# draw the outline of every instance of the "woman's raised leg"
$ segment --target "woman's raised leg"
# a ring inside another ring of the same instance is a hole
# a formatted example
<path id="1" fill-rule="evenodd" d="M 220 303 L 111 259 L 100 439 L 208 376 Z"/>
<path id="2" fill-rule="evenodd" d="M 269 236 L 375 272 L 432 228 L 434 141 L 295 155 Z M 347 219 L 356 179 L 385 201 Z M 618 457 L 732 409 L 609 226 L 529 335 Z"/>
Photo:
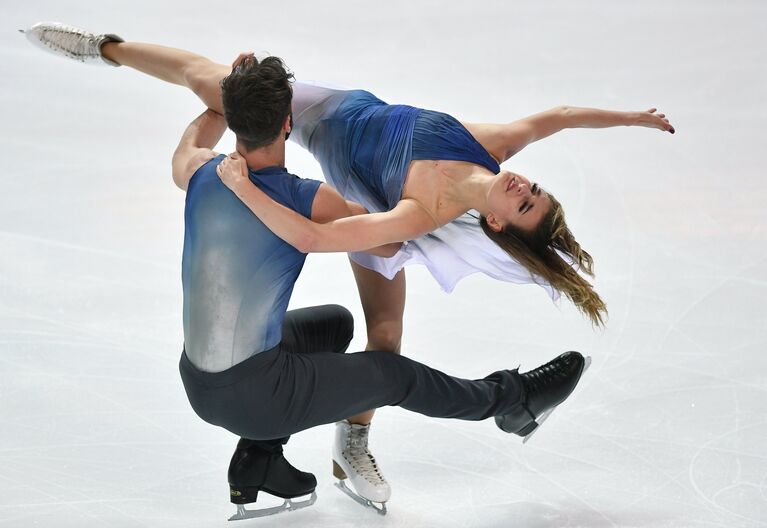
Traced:
<path id="1" fill-rule="evenodd" d="M 209 108 L 223 114 L 220 81 L 231 72 L 231 67 L 216 63 L 202 56 L 183 50 L 151 44 L 131 42 L 107 42 L 101 48 L 101 52 L 104 57 L 117 63 L 134 69 L 165 81 L 190 88 L 203 102 Z"/>

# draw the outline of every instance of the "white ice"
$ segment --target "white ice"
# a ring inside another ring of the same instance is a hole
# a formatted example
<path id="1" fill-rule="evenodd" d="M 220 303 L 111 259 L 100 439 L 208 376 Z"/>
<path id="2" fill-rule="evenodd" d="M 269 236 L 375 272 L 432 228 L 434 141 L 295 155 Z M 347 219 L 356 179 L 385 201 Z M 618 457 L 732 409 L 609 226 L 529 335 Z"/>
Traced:
<path id="1" fill-rule="evenodd" d="M 499 368 L 532 367 L 569 348 L 592 354 L 594 364 L 579 388 L 525 447 L 492 424 L 429 419 L 391 407 L 378 411 L 371 434 L 373 450 L 394 490 L 386 518 L 365 510 L 334 489 L 330 460 L 331 426 L 295 434 L 286 451 L 296 466 L 317 474 L 319 499 L 311 509 L 245 523 L 241 526 L 386 527 L 736 527 L 767 526 L 767 186 L 764 169 L 767 78 L 767 5 L 757 1 L 612 2 L 608 1 L 377 2 L 135 1 L 98 2 L 41 0 L 4 6 L 0 29 L 0 393 L 0 527 L 230 527 L 226 469 L 236 438 L 201 421 L 189 407 L 176 368 L 182 340 L 180 272 L 183 196 L 170 182 L 170 157 L 183 129 L 203 108 L 191 93 L 126 70 L 81 65 L 41 53 L 15 31 L 39 20 L 57 20 L 140 40 L 187 48 L 228 63 L 241 51 L 267 51 L 284 57 L 298 77 L 370 89 L 384 99 L 447 111 L 466 121 L 504 122 L 560 104 L 640 111 L 655 105 L 670 116 L 676 135 L 640 128 L 566 132 L 528 148 L 505 165 L 539 181 L 564 202 L 572 230 L 596 261 L 596 286 L 610 306 L 607 330 L 596 331 L 566 302 L 554 307 L 540 287 L 501 284 L 477 275 L 464 280 L 452 295 L 443 294 L 424 270 L 410 269 L 403 353 L 452 374 L 477 378 Z M 350 306 L 359 324 L 352 349 L 364 347 L 364 321 L 344 255 L 311 256 L 295 291 L 292 307 L 331 302 Z M 291 144 L 287 168 L 308 178 L 321 176 L 312 157 Z M 225 151 L 233 144 L 228 134 L 219 147 Z"/>

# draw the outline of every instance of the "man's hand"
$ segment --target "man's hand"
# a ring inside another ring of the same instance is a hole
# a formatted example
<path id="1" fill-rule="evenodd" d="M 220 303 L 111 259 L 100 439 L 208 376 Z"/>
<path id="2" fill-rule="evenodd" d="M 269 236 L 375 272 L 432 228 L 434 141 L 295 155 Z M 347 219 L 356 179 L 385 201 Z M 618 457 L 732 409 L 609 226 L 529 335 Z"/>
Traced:
<path id="1" fill-rule="evenodd" d="M 675 130 L 663 113 L 659 113 L 656 108 L 651 108 L 644 112 L 639 112 L 633 124 L 636 126 L 641 126 L 649 128 L 654 128 L 674 134 Z"/>
<path id="2" fill-rule="evenodd" d="M 250 184 L 247 165 L 245 159 L 235 151 L 220 162 L 216 169 L 217 174 L 224 184 L 233 192 L 239 196 L 239 191 L 244 184 Z"/>

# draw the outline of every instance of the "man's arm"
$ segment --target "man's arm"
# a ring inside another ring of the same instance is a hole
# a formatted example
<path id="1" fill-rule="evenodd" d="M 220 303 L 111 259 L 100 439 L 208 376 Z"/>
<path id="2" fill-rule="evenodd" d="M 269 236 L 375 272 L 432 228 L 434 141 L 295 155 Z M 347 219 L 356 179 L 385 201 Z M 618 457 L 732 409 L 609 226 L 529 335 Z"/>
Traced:
<path id="1" fill-rule="evenodd" d="M 619 126 L 642 126 L 667 131 L 673 134 L 675 130 L 666 117 L 652 108 L 645 112 L 626 112 L 565 106 L 561 106 L 506 124 L 466 124 L 467 128 L 498 162 L 504 162 L 528 145 L 568 128 L 605 128 Z"/>
<path id="2" fill-rule="evenodd" d="M 217 155 L 212 149 L 221 138 L 227 127 L 224 117 L 213 110 L 207 109 L 190 124 L 184 132 L 172 158 L 172 169 L 174 183 L 182 190 L 186 190 L 190 179 L 199 167 Z"/>

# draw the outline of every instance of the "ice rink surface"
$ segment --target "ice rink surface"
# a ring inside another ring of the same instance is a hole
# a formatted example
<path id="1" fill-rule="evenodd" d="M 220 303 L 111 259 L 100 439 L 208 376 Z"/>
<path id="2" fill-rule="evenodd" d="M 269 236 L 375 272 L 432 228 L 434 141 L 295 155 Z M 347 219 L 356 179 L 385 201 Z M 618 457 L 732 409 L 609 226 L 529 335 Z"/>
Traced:
<path id="1" fill-rule="evenodd" d="M 263 527 L 740 527 L 767 526 L 767 185 L 764 167 L 767 78 L 767 4 L 757 1 L 609 2 L 407 2 L 168 2 L 128 0 L 114 3 L 31 1 L 5 9 L 0 28 L 0 129 L 3 169 L 0 179 L 0 527 L 230 527 L 226 470 L 236 438 L 199 420 L 188 405 L 176 368 L 182 342 L 180 268 L 183 196 L 170 181 L 170 158 L 183 129 L 203 108 L 192 94 L 126 69 L 86 66 L 49 56 L 32 47 L 16 30 L 39 20 L 57 20 L 137 40 L 190 49 L 227 64 L 242 50 L 282 55 L 298 77 L 369 89 L 385 100 L 446 111 L 465 121 L 505 122 L 561 104 L 638 111 L 655 105 L 670 116 L 677 135 L 642 128 L 568 131 L 529 147 L 504 165 L 542 183 L 564 203 L 572 230 L 596 260 L 596 286 L 611 310 L 606 331 L 594 331 L 567 301 L 554 306 L 542 289 L 471 276 L 447 296 L 423 269 L 410 268 L 403 353 L 452 374 L 475 379 L 500 368 L 531 368 L 570 348 L 590 354 L 595 362 L 579 388 L 526 446 L 492 424 L 430 419 L 395 408 L 381 409 L 372 425 L 371 446 L 394 490 L 386 518 L 361 508 L 333 488 L 330 459 L 331 425 L 296 434 L 285 451 L 296 466 L 317 474 L 319 499 L 312 509 L 238 524 Z M 345 255 L 311 255 L 293 296 L 292 307 L 335 302 L 352 308 L 359 326 L 352 349 L 365 347 L 363 318 Z M 322 177 L 314 158 L 291 143 L 286 166 L 299 176 Z M 230 150 L 234 138 L 227 134 L 219 149 Z"/>

